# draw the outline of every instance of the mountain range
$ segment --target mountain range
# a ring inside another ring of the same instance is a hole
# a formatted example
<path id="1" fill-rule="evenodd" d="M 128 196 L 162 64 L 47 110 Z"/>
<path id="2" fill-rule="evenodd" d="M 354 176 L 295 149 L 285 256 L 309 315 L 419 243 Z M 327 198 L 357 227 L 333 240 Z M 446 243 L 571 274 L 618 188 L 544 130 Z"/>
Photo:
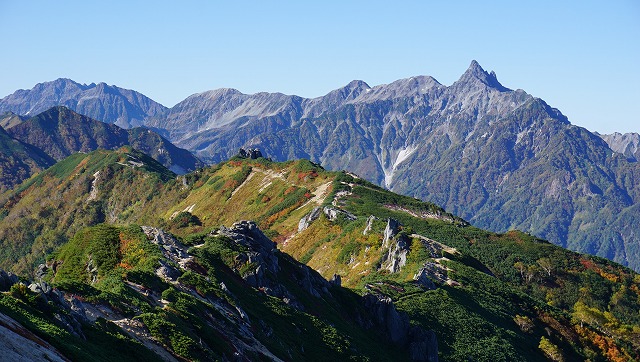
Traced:
<path id="1" fill-rule="evenodd" d="M 101 150 L 71 155 L 0 196 L 0 289 L 0 350 L 6 358 L 37 360 L 130 360 L 203 361 L 207 360 L 504 361 L 627 361 L 640 359 L 640 276 L 629 269 L 599 257 L 575 253 L 515 230 L 501 234 L 481 230 L 433 204 L 388 191 L 349 172 L 330 172 L 307 160 L 275 162 L 262 158 L 253 159 L 238 157 L 178 177 L 150 157 L 128 146 L 115 150 Z"/>
<path id="2" fill-rule="evenodd" d="M 322 97 L 310 99 L 276 93 L 243 94 L 235 89 L 221 89 L 195 94 L 170 108 L 147 113 L 140 122 L 211 164 L 225 160 L 241 148 L 256 147 L 275 160 L 307 158 L 332 170 L 346 169 L 390 190 L 433 202 L 477 226 L 500 232 L 519 229 L 572 249 L 605 257 L 640 270 L 640 237 L 634 228 L 640 221 L 640 167 L 636 161 L 637 139 L 632 135 L 599 135 L 571 124 L 561 112 L 522 90 L 512 90 L 502 85 L 494 72 L 487 72 L 474 60 L 464 74 L 448 87 L 431 77 L 420 76 L 372 87 L 361 81 L 355 81 Z M 20 91 L 0 100 L 0 110 L 24 114 L 24 109 L 11 108 L 11 104 L 35 104 L 37 99 L 63 99 L 66 94 L 80 94 L 56 90 L 77 87 L 69 79 L 40 84 L 30 91 Z M 102 121 L 112 122 L 118 117 L 107 119 L 87 108 L 88 115 Z M 80 102 L 76 96 L 67 103 Z"/>
<path id="3" fill-rule="evenodd" d="M 145 119 L 164 112 L 167 108 L 137 92 L 130 90 L 108 85 L 104 83 L 80 84 L 68 79 L 62 79 L 38 84 L 33 88 L 29 90 L 19 90 L 10 95 L 0 99 L 0 112 L 9 111 L 19 115 L 32 117 L 55 106 L 65 106 L 77 112 L 107 123 L 113 123 L 124 128 L 128 128 L 142 125 Z"/>

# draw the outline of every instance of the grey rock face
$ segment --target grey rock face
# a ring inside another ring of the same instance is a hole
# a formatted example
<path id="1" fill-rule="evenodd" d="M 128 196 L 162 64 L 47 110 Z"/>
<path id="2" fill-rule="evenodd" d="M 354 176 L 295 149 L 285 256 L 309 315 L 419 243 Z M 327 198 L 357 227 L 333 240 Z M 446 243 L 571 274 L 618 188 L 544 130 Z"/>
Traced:
<path id="1" fill-rule="evenodd" d="M 300 220 L 298 226 L 298 232 L 305 230 L 309 227 L 311 223 L 320 217 L 322 210 L 320 207 L 315 207 L 310 213 L 306 215 L 301 219 Z"/>
<path id="2" fill-rule="evenodd" d="M 246 246 L 249 250 L 239 254 L 235 261 L 238 266 L 250 264 L 253 268 L 243 273 L 242 278 L 250 285 L 261 290 L 267 294 L 281 299 L 289 305 L 300 310 L 305 310 L 303 306 L 284 285 L 279 282 L 278 276 L 282 269 L 279 264 L 279 253 L 274 242 L 267 238 L 253 221 L 240 221 L 235 223 L 229 228 L 223 226 L 212 235 L 217 236 L 224 236 L 241 245 Z M 330 283 L 313 270 L 304 265 L 300 265 L 292 274 L 285 277 L 295 281 L 307 293 L 317 298 L 329 293 Z"/>
<path id="3" fill-rule="evenodd" d="M 146 118 L 158 115 L 166 110 L 164 106 L 135 91 L 108 85 L 104 83 L 85 85 L 61 78 L 51 82 L 39 83 L 29 90 L 19 90 L 4 98 L 0 99 L 0 112 L 10 111 L 23 116 L 33 116 L 55 106 L 65 106 L 77 112 L 107 123 L 112 123 L 124 128 L 129 128 L 142 125 Z"/>
<path id="4" fill-rule="evenodd" d="M 614 152 L 624 155 L 628 160 L 635 162 L 640 161 L 640 134 L 636 133 L 628 133 L 622 134 L 617 132 L 612 134 L 604 134 L 594 133 L 605 141 Z"/>
<path id="5" fill-rule="evenodd" d="M 434 332 L 425 330 L 418 327 L 411 327 L 409 323 L 409 319 L 406 314 L 398 311 L 389 297 L 373 294 L 364 294 L 362 301 L 365 307 L 369 310 L 374 326 L 380 329 L 382 333 L 388 335 L 390 340 L 398 345 L 403 346 L 409 350 L 411 361 L 425 361 L 434 362 L 438 361 L 438 349 L 437 340 Z"/>
<path id="6" fill-rule="evenodd" d="M 363 231 L 363 235 L 369 235 L 367 234 L 371 231 L 373 224 L 373 222 L 378 218 L 374 217 L 376 216 L 370 215 L 367 220 L 367 223 Z"/>
<path id="7" fill-rule="evenodd" d="M 323 212 L 327 217 L 330 221 L 334 221 L 338 220 L 339 217 L 343 217 L 347 220 L 352 221 L 357 219 L 357 217 L 351 213 L 344 210 L 343 210 L 327 206 L 323 208 Z"/>
<path id="8" fill-rule="evenodd" d="M 234 223 L 230 229 L 222 226 L 218 232 L 218 234 L 228 237 L 241 244 L 256 249 L 263 249 L 266 251 L 271 251 L 276 248 L 276 244 L 267 237 L 264 234 L 253 221 L 243 221 L 245 220 Z"/>
<path id="9" fill-rule="evenodd" d="M 448 278 L 446 269 L 437 263 L 431 262 L 426 262 L 423 266 L 414 276 L 414 280 L 419 284 L 423 286 L 428 289 L 436 289 L 435 281 L 442 284 L 446 282 Z"/>
<path id="10" fill-rule="evenodd" d="M 406 342 L 408 336 L 409 322 L 407 315 L 399 313 L 390 298 L 372 294 L 366 294 L 363 298 L 363 302 L 365 306 L 371 313 L 376 324 L 383 327 L 388 334 L 391 340 L 395 343 L 402 344 Z"/>
<path id="11" fill-rule="evenodd" d="M 2 360 L 5 361 L 60 362 L 68 362 L 69 360 L 47 342 L 31 332 L 15 320 L 4 314 L 0 313 L 0 354 Z"/>
<path id="12" fill-rule="evenodd" d="M 398 272 L 406 263 L 407 256 L 410 249 L 410 240 L 405 235 L 400 233 L 400 226 L 399 221 L 389 218 L 385 230 L 382 245 L 382 249 L 384 253 L 381 264 L 380 269 L 385 269 L 392 273 Z"/>

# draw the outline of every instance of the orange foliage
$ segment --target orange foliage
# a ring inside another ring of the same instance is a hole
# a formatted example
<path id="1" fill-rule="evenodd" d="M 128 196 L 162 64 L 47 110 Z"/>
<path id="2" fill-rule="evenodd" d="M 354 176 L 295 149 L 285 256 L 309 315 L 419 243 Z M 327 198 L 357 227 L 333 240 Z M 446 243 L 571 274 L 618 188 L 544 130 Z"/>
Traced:
<path id="1" fill-rule="evenodd" d="M 306 172 L 300 173 L 297 175 L 299 180 L 302 180 L 308 178 L 312 179 L 317 177 L 318 175 L 318 173 L 314 171 L 308 171 Z"/>
<path id="2" fill-rule="evenodd" d="M 629 359 L 625 352 L 619 348 L 611 338 L 601 335 L 585 327 L 577 326 L 575 327 L 580 336 L 587 340 L 592 342 L 592 344 L 602 351 L 603 355 L 610 361 L 617 362 L 625 362 L 629 360 Z"/>
<path id="3" fill-rule="evenodd" d="M 236 181 L 231 179 L 226 181 L 223 187 L 223 189 L 227 190 L 230 189 L 235 189 L 240 184 Z"/>
<path id="4" fill-rule="evenodd" d="M 620 277 L 617 275 L 610 273 L 608 273 L 602 270 L 598 270 L 598 273 L 604 278 L 612 282 L 617 283 L 620 281 Z"/>
<path id="5" fill-rule="evenodd" d="M 123 261 L 118 264 L 118 267 L 121 267 L 127 270 L 129 270 L 133 268 L 134 267 L 129 264 Z"/>
<path id="6" fill-rule="evenodd" d="M 580 259 L 580 263 L 588 270 L 596 270 L 597 268 L 596 264 L 592 261 L 587 259 Z"/>

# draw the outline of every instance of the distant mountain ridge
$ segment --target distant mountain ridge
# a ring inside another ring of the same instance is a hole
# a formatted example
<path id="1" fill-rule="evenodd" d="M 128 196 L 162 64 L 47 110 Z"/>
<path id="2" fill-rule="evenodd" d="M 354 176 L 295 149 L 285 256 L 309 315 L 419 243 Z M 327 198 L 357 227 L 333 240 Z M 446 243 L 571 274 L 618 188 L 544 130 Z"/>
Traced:
<path id="1" fill-rule="evenodd" d="M 179 103 L 163 115 L 148 120 L 147 125 L 164 130 L 173 142 L 194 152 L 210 164 L 229 158 L 239 147 L 257 147 L 276 160 L 307 158 L 330 169 L 347 169 L 391 190 L 433 202 L 481 227 L 497 231 L 521 229 L 575 250 L 603 256 L 640 269 L 640 238 L 631 226 L 640 223 L 640 189 L 639 166 L 614 153 L 600 137 L 570 123 L 560 111 L 521 90 L 512 90 L 500 84 L 495 73 L 486 71 L 474 60 L 465 73 L 449 87 L 428 76 L 412 77 L 372 88 L 362 81 L 355 81 L 322 97 L 311 99 L 274 93 L 243 94 L 234 89 L 222 89 L 196 94 Z"/>
<path id="2" fill-rule="evenodd" d="M 609 146 L 612 150 L 623 155 L 632 161 L 640 161 L 640 134 L 636 133 L 627 133 L 623 134 L 616 132 L 612 134 L 600 134 L 596 132 L 595 134 L 602 138 Z"/>
<path id="3" fill-rule="evenodd" d="M 244 94 L 234 89 L 225 88 L 194 94 L 173 107 L 144 118 L 144 124 L 211 164 L 225 160 L 235 154 L 239 148 L 258 148 L 276 161 L 306 158 L 333 170 L 346 169 L 389 189 L 436 203 L 478 226 L 496 231 L 520 229 L 577 251 L 592 253 L 640 269 L 640 238 L 634 228 L 640 221 L 640 166 L 626 159 L 613 143 L 581 127 L 573 126 L 561 112 L 522 90 L 511 90 L 500 83 L 495 73 L 486 71 L 474 60 L 464 74 L 449 87 L 428 76 L 417 76 L 373 87 L 362 81 L 354 81 L 321 97 L 311 99 L 278 93 Z"/>
<path id="4" fill-rule="evenodd" d="M 0 126 L 0 192 L 10 189 L 19 184 L 36 172 L 44 170 L 55 163 L 55 160 L 38 148 L 20 141 L 14 138 Z"/>
<path id="5" fill-rule="evenodd" d="M 69 79 L 62 78 L 49 82 L 39 83 L 29 90 L 19 90 L 10 95 L 0 99 L 0 112 L 10 111 L 23 116 L 34 116 L 52 107 L 62 105 L 67 107 L 77 112 L 107 123 L 112 123 L 124 128 L 129 128 L 143 125 L 145 118 L 160 114 L 165 111 L 166 107 L 137 92 L 102 83 L 86 85 L 75 82 Z"/>

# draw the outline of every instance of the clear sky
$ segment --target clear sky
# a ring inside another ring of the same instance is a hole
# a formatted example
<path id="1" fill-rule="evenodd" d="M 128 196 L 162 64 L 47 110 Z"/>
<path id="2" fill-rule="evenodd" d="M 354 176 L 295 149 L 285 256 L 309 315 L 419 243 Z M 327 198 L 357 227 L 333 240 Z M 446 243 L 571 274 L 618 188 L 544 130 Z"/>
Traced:
<path id="1" fill-rule="evenodd" d="M 307 97 L 321 96 L 358 78 L 373 86 L 416 75 L 431 75 L 446 86 L 454 83 L 475 58 L 487 71 L 494 70 L 502 84 L 513 89 L 520 88 L 561 110 L 575 124 L 600 132 L 640 132 L 640 0 L 580 1 L 539 0 L 535 1 L 328 1 L 78 1 L 0 0 L 0 98 L 20 89 L 30 89 L 37 83 L 65 77 L 81 83 L 102 82 L 136 90 L 167 106 L 172 106 L 191 94 L 221 87 L 235 88 L 245 93 L 279 92 Z"/>

